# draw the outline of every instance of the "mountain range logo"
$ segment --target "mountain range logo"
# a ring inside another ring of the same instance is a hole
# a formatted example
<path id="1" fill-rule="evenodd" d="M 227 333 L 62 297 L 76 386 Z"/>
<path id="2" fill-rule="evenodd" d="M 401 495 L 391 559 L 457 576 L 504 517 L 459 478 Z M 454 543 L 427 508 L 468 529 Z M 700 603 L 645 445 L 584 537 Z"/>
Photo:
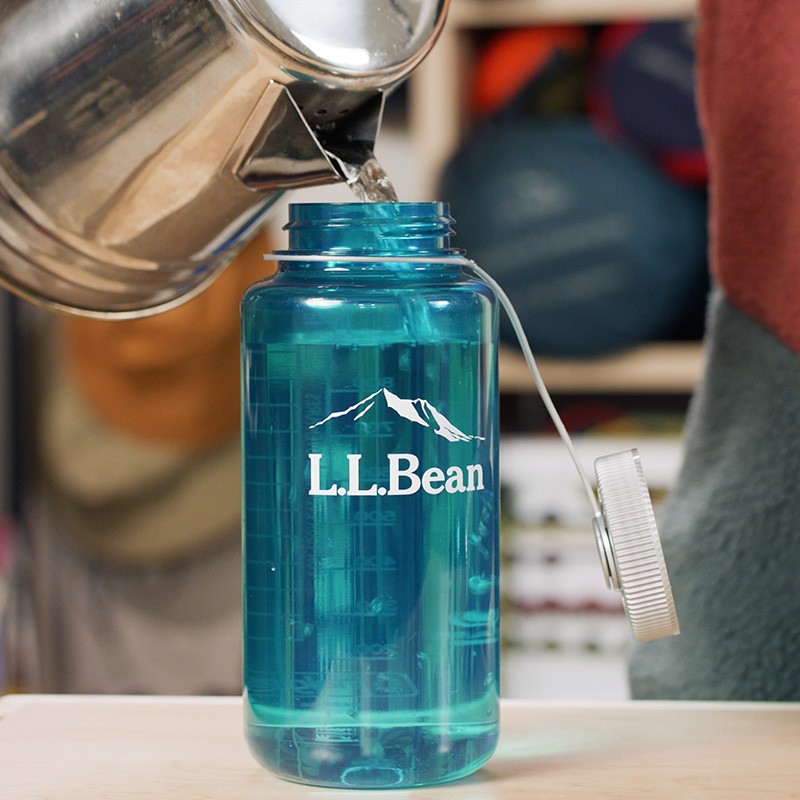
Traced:
<path id="1" fill-rule="evenodd" d="M 409 421 L 429 429 L 435 434 L 451 442 L 476 440 L 483 441 L 485 437 L 467 434 L 462 431 L 452 423 L 427 400 L 419 398 L 413 400 L 402 398 L 385 388 L 381 388 L 343 411 L 335 411 L 323 419 L 309 426 L 310 429 L 319 427 L 334 420 L 347 420 L 353 423 L 361 419 L 371 412 L 376 413 L 386 409 Z"/>

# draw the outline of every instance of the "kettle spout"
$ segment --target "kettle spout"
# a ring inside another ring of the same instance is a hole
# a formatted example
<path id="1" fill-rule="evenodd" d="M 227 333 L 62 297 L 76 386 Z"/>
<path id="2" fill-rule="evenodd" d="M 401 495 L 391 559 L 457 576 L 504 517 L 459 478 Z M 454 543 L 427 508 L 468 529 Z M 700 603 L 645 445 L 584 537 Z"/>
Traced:
<path id="1" fill-rule="evenodd" d="M 353 111 L 339 115 L 335 121 L 312 127 L 288 89 L 280 83 L 271 82 L 241 132 L 231 152 L 231 168 L 237 177 L 246 187 L 255 191 L 282 190 L 345 181 L 351 183 L 356 173 L 371 158 L 383 111 L 383 93 L 374 93 Z"/>
<path id="2" fill-rule="evenodd" d="M 323 138 L 323 145 L 329 159 L 337 171 L 361 201 L 397 201 L 397 196 L 394 187 L 381 166 L 374 157 L 374 147 L 383 113 L 385 96 L 381 93 L 375 96 L 365 103 L 340 124 L 334 127 L 329 135 Z"/>

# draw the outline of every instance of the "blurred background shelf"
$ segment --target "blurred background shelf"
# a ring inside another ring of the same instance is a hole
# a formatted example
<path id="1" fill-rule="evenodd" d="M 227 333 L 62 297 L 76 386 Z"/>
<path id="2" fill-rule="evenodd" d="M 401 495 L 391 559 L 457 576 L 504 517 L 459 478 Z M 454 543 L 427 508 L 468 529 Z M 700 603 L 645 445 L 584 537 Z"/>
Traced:
<path id="1" fill-rule="evenodd" d="M 481 29 L 525 26 L 543 24 L 594 24 L 626 20 L 686 19 L 694 16 L 697 0 L 453 0 L 446 24 L 437 44 L 415 72 L 409 83 L 409 119 L 410 133 L 420 171 L 424 178 L 422 199 L 436 199 L 436 187 L 443 165 L 455 150 L 465 128 L 464 88 L 472 60 L 471 34 Z"/>
<path id="2" fill-rule="evenodd" d="M 447 23 L 452 27 L 476 27 L 505 26 L 551 22 L 602 22 L 612 19 L 635 18 L 640 19 L 677 18 L 693 14 L 696 7 L 696 0 L 453 0 Z"/>
<path id="3" fill-rule="evenodd" d="M 704 359 L 702 345 L 697 342 L 648 343 L 617 354 L 588 359 L 567 359 L 537 358 L 537 364 L 549 392 L 563 394 L 692 394 L 703 371 Z M 536 388 L 528 367 L 520 352 L 503 347 L 500 354 L 499 375 L 501 392 L 520 393 L 535 392 Z"/>

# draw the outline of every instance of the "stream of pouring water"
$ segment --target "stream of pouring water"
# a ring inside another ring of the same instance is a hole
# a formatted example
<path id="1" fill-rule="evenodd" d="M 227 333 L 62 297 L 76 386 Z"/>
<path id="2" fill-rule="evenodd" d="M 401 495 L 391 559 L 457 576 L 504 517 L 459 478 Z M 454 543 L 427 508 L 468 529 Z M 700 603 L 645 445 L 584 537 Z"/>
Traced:
<path id="1" fill-rule="evenodd" d="M 398 198 L 393 185 L 386 172 L 375 157 L 372 156 L 361 164 L 347 164 L 339 162 L 342 168 L 348 185 L 360 202 L 397 202 Z"/>

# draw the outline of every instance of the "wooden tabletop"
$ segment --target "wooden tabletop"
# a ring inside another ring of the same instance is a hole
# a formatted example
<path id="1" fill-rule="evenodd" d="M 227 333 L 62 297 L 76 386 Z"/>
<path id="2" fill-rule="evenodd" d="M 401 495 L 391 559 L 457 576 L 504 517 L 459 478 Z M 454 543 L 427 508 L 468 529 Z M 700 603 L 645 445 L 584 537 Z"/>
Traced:
<path id="1" fill-rule="evenodd" d="M 16 695 L 0 698 L 0 798 L 11 800 L 143 800 L 280 800 L 297 798 L 381 800 L 493 800 L 605 798 L 616 800 L 715 800 L 800 799 L 800 704 L 630 703 L 611 705 L 568 705 L 504 701 L 498 753 L 475 775 L 454 783 L 414 790 L 378 791 L 324 789 L 285 783 L 262 769 L 250 757 L 243 739 L 241 700 L 232 698 L 161 698 Z"/>

